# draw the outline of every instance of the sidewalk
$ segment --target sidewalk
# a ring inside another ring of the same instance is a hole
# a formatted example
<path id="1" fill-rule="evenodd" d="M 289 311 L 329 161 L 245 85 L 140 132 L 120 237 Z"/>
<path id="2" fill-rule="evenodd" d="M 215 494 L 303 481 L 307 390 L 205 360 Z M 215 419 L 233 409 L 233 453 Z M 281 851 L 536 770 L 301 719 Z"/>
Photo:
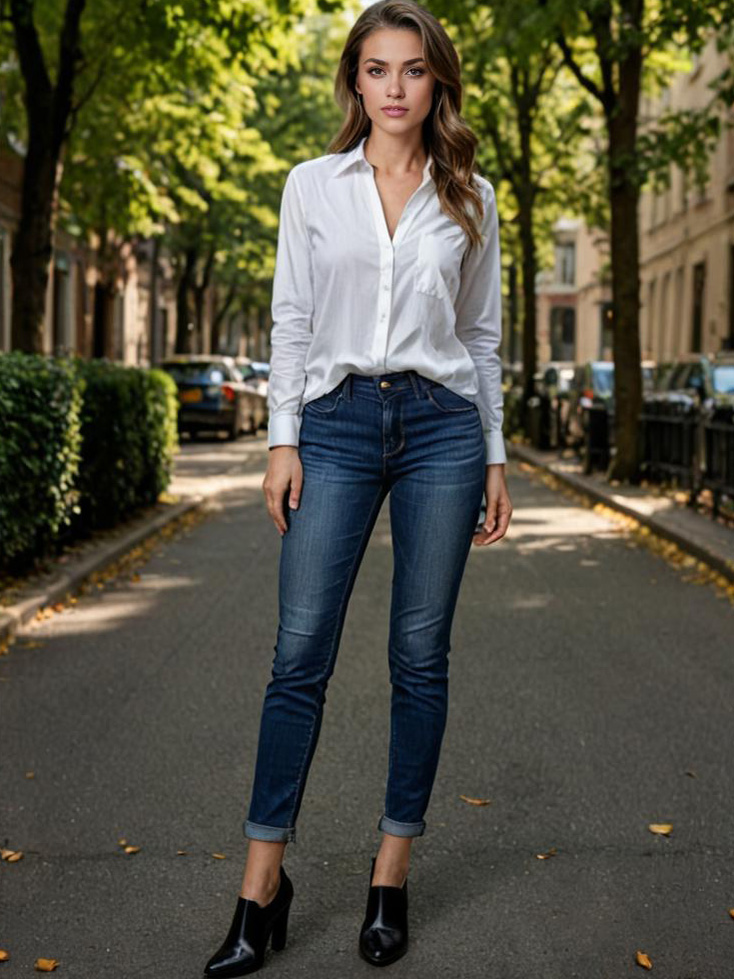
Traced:
<path id="1" fill-rule="evenodd" d="M 60 557 L 48 559 L 46 569 L 20 581 L 17 590 L 0 592 L 0 655 L 6 642 L 30 619 L 52 613 L 53 606 L 68 600 L 88 579 L 93 584 L 106 568 L 126 557 L 162 532 L 170 534 L 203 513 L 206 502 L 224 493 L 256 488 L 263 479 L 259 469 L 266 464 L 264 440 L 241 439 L 235 444 L 212 441 L 184 444 L 175 459 L 173 478 L 167 490 L 156 504 L 142 511 L 120 526 L 98 532 L 90 539 L 76 542 Z"/>
<path id="2" fill-rule="evenodd" d="M 712 519 L 677 501 L 672 493 L 648 486 L 610 485 L 600 471 L 585 476 L 579 459 L 559 457 L 558 451 L 540 451 L 526 445 L 506 440 L 508 455 L 527 462 L 548 472 L 573 489 L 638 521 L 660 536 L 673 542 L 684 551 L 704 562 L 734 583 L 734 531 L 721 522 Z"/>

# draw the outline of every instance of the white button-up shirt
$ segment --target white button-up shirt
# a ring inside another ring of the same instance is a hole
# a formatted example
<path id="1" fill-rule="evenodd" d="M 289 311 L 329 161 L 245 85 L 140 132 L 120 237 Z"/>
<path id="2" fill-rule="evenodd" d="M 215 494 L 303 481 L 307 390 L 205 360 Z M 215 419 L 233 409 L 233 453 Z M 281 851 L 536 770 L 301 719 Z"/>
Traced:
<path id="1" fill-rule="evenodd" d="M 332 390 L 349 372 L 376 375 L 412 369 L 477 404 L 485 437 L 487 464 L 507 461 L 503 436 L 503 398 L 499 349 L 501 337 L 501 269 L 496 200 L 491 182 L 475 173 L 484 203 L 483 242 L 464 258 L 469 239 L 461 227 L 440 210 L 435 184 L 430 175 L 431 155 L 426 162 L 421 183 L 408 200 L 391 240 L 372 166 L 364 155 L 365 136 L 350 152 L 323 155 L 294 165 L 287 177 L 282 197 L 272 300 L 271 356 L 268 389 L 268 445 L 298 445 L 303 404 Z"/>

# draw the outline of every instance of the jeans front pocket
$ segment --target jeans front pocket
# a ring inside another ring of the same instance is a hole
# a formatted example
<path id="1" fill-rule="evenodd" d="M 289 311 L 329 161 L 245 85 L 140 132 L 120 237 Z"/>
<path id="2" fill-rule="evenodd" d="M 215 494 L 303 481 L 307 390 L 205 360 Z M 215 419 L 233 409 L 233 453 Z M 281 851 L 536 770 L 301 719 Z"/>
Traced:
<path id="1" fill-rule="evenodd" d="M 440 411 L 448 413 L 478 411 L 477 405 L 473 402 L 456 393 L 444 385 L 437 383 L 436 385 L 428 388 L 427 393 L 429 399 Z"/>
<path id="2" fill-rule="evenodd" d="M 333 412 L 337 407 L 343 396 L 343 385 L 341 383 L 330 391 L 317 398 L 305 403 L 304 407 L 304 411 L 309 409 L 319 414 L 327 414 Z"/>

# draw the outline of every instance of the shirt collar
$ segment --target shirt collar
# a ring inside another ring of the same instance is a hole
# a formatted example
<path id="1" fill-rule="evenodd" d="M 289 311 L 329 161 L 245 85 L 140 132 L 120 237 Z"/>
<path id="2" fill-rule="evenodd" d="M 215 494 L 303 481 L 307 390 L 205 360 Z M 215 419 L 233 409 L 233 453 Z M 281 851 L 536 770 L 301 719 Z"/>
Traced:
<path id="1" fill-rule="evenodd" d="M 360 168 L 367 169 L 371 169 L 371 165 L 367 159 L 364 150 L 364 145 L 368 136 L 364 135 L 352 149 L 346 152 L 336 154 L 338 158 L 333 172 L 333 176 L 338 176 L 352 166 L 358 164 Z M 432 154 L 428 151 L 426 163 L 423 170 L 423 182 L 430 177 L 430 170 L 432 162 Z"/>

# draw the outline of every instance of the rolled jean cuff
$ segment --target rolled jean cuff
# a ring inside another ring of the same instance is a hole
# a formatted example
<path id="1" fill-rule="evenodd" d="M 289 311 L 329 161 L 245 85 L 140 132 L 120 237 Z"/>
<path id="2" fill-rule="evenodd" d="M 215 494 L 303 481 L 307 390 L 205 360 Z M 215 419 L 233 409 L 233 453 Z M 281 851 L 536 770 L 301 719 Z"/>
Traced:
<path id="1" fill-rule="evenodd" d="M 249 820 L 245 820 L 243 824 L 243 830 L 245 838 L 271 842 L 295 842 L 296 838 L 296 827 L 277 827 L 254 823 Z"/>
<path id="2" fill-rule="evenodd" d="M 424 834 L 426 826 L 425 820 L 415 823 L 408 823 L 395 821 L 383 814 L 378 823 L 378 830 L 400 837 L 411 837 L 420 836 Z"/>

